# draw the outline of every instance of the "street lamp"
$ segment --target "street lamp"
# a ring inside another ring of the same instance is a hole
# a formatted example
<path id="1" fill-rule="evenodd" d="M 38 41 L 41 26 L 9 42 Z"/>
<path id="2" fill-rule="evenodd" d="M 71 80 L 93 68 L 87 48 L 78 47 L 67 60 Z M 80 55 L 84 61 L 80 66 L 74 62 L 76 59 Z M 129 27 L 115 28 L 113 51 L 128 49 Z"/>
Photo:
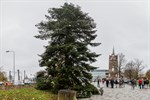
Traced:
<path id="1" fill-rule="evenodd" d="M 6 51 L 6 53 L 12 52 L 13 54 L 13 80 L 12 80 L 15 85 L 15 51 L 8 51 L 10 50 Z"/>

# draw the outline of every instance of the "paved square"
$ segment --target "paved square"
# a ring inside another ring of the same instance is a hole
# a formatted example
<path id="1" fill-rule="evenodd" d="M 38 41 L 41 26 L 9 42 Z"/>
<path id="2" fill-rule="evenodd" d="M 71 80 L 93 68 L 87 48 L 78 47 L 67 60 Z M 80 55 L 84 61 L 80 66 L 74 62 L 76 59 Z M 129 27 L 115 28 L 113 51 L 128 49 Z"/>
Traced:
<path id="1" fill-rule="evenodd" d="M 113 88 L 108 88 L 104 87 L 104 92 L 103 96 L 97 95 L 95 95 L 90 98 L 82 99 L 78 99 L 81 100 L 150 100 L 150 89 L 140 89 L 137 87 L 133 90 L 130 85 L 125 85 L 125 87 L 123 88 L 115 88 L 111 89 Z M 94 85 L 96 85 L 95 83 Z"/>

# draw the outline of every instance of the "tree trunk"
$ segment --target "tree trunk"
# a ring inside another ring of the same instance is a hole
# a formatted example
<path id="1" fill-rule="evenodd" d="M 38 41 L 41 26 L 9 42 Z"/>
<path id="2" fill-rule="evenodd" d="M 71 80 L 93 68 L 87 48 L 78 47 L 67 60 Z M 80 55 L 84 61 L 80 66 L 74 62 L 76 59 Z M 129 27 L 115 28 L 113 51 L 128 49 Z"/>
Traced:
<path id="1" fill-rule="evenodd" d="M 60 90 L 58 93 L 58 100 L 77 100 L 76 97 L 76 91 L 70 90 Z"/>

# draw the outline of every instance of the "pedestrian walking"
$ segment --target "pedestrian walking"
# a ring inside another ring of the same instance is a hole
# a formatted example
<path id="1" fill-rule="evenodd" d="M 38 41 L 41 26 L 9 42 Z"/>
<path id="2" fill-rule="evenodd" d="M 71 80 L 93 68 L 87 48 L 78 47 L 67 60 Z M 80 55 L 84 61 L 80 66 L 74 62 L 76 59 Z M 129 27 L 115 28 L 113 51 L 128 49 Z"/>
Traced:
<path id="1" fill-rule="evenodd" d="M 117 79 L 116 78 L 114 82 L 117 89 L 118 83 L 119 83 Z"/>
<path id="2" fill-rule="evenodd" d="M 113 77 L 110 81 L 111 87 L 112 88 L 114 88 L 114 81 Z"/>
<path id="3" fill-rule="evenodd" d="M 143 80 L 141 79 L 140 78 L 138 84 L 139 82 L 139 88 L 142 89 L 142 86 Z"/>
<path id="4" fill-rule="evenodd" d="M 109 85 L 109 79 L 107 77 L 106 82 L 106 86 L 108 89 Z"/>
<path id="5" fill-rule="evenodd" d="M 131 82 L 132 89 L 134 90 L 136 85 L 136 80 L 134 79 L 132 79 Z"/>
<path id="6" fill-rule="evenodd" d="M 142 78 L 142 89 L 144 89 L 145 84 L 145 80 Z"/>
<path id="7" fill-rule="evenodd" d="M 146 88 L 149 88 L 149 81 L 147 77 L 146 82 Z"/>
<path id="8" fill-rule="evenodd" d="M 100 87 L 100 84 L 101 80 L 98 75 L 97 80 L 97 87 Z"/>

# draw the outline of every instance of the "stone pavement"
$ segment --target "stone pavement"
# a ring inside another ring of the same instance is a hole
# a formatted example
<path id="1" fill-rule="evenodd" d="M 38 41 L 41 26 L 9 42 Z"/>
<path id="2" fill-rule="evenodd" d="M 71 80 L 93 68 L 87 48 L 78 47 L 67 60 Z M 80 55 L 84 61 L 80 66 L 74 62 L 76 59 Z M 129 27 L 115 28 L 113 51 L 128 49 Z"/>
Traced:
<path id="1" fill-rule="evenodd" d="M 140 89 L 137 87 L 133 90 L 130 85 L 125 85 L 125 87 L 123 88 L 112 88 L 114 89 L 110 88 L 106 88 L 104 85 L 104 92 L 103 96 L 98 95 L 94 95 L 90 98 L 82 99 L 77 99 L 80 100 L 150 100 L 150 89 Z M 95 84 L 94 84 L 95 86 L 97 85 Z"/>

